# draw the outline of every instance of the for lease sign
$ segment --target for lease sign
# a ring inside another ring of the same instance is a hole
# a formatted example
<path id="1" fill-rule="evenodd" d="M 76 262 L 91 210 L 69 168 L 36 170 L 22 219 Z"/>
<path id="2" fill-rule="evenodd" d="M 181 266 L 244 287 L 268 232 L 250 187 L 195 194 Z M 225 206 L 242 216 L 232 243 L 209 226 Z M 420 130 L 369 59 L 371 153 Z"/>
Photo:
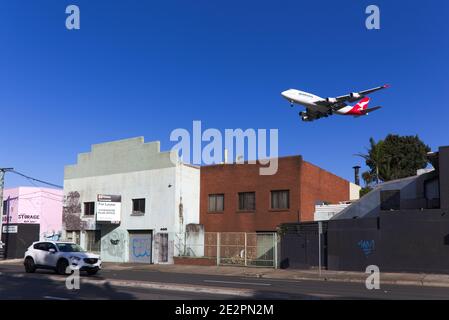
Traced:
<path id="1" fill-rule="evenodd" d="M 120 223 L 121 219 L 121 195 L 104 195 L 100 194 L 97 195 L 96 218 L 97 222 L 103 222 Z"/>

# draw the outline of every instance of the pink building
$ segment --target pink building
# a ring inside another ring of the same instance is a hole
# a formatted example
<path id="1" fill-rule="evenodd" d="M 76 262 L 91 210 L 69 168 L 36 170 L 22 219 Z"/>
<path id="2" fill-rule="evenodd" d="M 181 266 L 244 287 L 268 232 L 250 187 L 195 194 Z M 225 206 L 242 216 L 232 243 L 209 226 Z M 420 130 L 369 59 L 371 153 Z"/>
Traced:
<path id="1" fill-rule="evenodd" d="M 30 187 L 16 187 L 18 188 L 5 189 L 3 197 L 2 228 L 2 240 L 6 245 L 6 254 L 8 258 L 17 258 L 22 257 L 26 249 L 32 242 L 41 240 L 50 239 L 58 240 L 61 234 L 62 226 L 62 214 L 63 194 L 62 190 L 46 188 Z"/>

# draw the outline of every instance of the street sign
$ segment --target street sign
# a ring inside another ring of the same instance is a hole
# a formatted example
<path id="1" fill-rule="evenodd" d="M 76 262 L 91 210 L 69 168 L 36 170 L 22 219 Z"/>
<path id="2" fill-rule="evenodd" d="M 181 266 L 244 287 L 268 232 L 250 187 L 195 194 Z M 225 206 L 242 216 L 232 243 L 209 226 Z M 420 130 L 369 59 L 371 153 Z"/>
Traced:
<path id="1" fill-rule="evenodd" d="M 16 225 L 3 225 L 2 231 L 3 233 L 7 233 L 11 234 L 14 233 L 18 233 L 18 226 Z"/>

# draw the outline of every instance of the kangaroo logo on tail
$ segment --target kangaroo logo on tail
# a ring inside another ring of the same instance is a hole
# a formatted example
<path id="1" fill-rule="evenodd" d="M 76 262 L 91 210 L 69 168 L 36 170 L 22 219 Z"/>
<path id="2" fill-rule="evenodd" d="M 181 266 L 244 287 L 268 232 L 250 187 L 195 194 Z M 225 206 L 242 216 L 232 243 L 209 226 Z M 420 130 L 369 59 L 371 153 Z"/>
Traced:
<path id="1" fill-rule="evenodd" d="M 354 106 L 353 111 L 358 112 L 359 112 L 363 111 L 367 109 L 370 101 L 370 98 L 366 97 L 361 100 Z"/>

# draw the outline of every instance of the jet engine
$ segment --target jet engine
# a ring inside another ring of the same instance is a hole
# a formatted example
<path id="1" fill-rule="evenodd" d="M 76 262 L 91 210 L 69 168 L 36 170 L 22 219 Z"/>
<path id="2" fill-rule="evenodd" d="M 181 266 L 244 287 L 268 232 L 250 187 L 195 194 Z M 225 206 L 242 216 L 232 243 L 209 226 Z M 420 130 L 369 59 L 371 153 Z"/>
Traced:
<path id="1" fill-rule="evenodd" d="M 350 93 L 351 100 L 354 101 L 358 100 L 364 97 L 358 93 Z"/>
<path id="2" fill-rule="evenodd" d="M 312 121 L 313 119 L 312 120 L 308 112 L 300 112 L 299 114 L 302 120 L 303 121 L 307 122 L 308 121 Z"/>

